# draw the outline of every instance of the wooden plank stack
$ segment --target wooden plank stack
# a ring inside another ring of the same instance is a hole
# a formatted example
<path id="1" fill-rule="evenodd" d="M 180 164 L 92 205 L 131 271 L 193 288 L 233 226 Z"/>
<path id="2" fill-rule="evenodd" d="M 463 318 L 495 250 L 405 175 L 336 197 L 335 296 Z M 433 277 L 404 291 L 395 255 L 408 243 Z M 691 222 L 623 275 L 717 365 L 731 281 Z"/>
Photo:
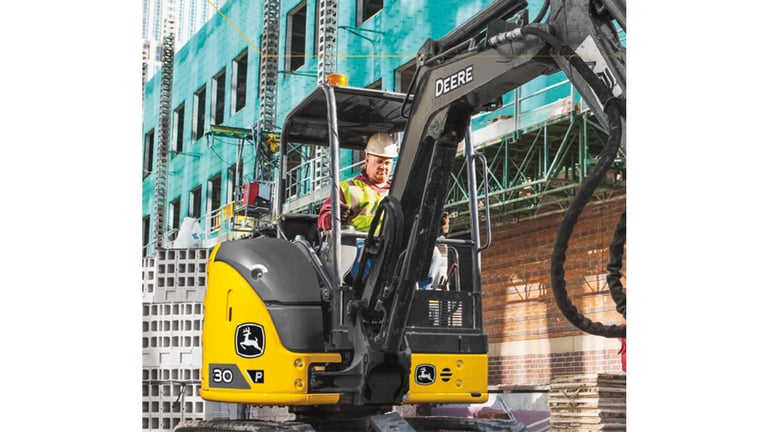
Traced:
<path id="1" fill-rule="evenodd" d="M 549 404 L 550 412 L 550 431 L 556 431 L 586 432 L 607 431 L 626 431 L 626 375 L 620 374 L 587 374 L 585 375 L 570 375 L 553 377 L 550 386 Z"/>

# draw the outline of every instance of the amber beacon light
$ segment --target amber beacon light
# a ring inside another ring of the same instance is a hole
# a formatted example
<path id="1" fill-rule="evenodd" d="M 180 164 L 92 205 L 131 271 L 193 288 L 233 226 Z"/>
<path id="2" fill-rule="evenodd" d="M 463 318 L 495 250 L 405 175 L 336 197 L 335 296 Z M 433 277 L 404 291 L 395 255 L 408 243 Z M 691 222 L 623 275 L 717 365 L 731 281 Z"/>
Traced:
<path id="1" fill-rule="evenodd" d="M 327 82 L 329 85 L 346 87 L 348 84 L 348 76 L 343 74 L 336 73 L 332 73 L 327 75 Z"/>

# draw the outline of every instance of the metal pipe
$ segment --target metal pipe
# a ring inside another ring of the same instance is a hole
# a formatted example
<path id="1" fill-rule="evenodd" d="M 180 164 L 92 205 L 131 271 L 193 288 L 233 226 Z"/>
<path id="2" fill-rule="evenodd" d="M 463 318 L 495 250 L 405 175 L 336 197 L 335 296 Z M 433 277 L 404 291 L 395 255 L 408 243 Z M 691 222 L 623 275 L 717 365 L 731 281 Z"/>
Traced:
<path id="1" fill-rule="evenodd" d="M 436 42 L 440 53 L 477 35 L 480 31 L 485 29 L 490 21 L 497 19 L 507 19 L 527 6 L 527 2 L 523 0 L 497 0 L 492 3 L 467 20 L 465 23 L 451 31 Z"/>
<path id="2" fill-rule="evenodd" d="M 471 136 L 470 128 L 467 128 L 465 136 L 465 151 L 467 163 L 467 177 L 468 201 L 470 208 L 469 214 L 470 216 L 470 224 L 471 238 L 475 245 L 479 244 L 479 218 L 477 208 L 477 193 L 475 162 L 475 155 L 470 136 Z"/>
<path id="3" fill-rule="evenodd" d="M 336 287 L 340 286 L 341 282 L 340 267 L 340 253 L 341 249 L 340 224 L 340 208 L 339 191 L 340 183 L 338 154 L 339 152 L 339 141 L 335 95 L 332 86 L 324 82 L 320 85 L 326 97 L 327 107 L 329 143 L 329 154 L 331 174 L 331 223 L 332 227 L 331 231 L 330 248 L 331 267 L 333 270 L 332 278 Z"/>
<path id="4" fill-rule="evenodd" d="M 483 185 L 483 195 L 484 211 L 486 218 L 486 243 L 479 247 L 478 251 L 482 251 L 488 248 L 491 243 L 491 228 L 490 207 L 489 196 L 488 173 L 488 169 L 487 160 L 484 154 L 480 153 L 474 154 L 480 161 L 482 165 Z M 479 226 L 478 231 L 479 233 Z"/>

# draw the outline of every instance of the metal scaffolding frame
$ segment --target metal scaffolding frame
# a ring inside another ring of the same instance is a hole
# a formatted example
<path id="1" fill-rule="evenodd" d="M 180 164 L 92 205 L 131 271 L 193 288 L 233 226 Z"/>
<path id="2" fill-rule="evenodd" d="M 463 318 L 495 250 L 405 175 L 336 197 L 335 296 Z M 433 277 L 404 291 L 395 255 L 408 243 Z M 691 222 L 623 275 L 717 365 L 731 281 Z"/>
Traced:
<path id="1" fill-rule="evenodd" d="M 477 147 L 475 151 L 484 155 L 488 165 L 487 188 L 492 224 L 512 216 L 519 219 L 567 209 L 581 184 L 586 179 L 605 144 L 607 133 L 589 111 L 575 111 L 513 133 Z M 453 181 L 445 207 L 446 211 L 453 214 L 452 233 L 461 234 L 468 226 L 468 216 L 464 210 L 469 196 L 467 184 L 459 173 L 466 170 L 466 159 L 462 152 L 452 174 Z M 593 195 L 593 201 L 603 201 L 623 193 L 626 185 L 626 169 L 624 155 L 619 155 L 614 165 Z M 479 175 L 478 187 L 481 205 L 485 202 L 481 191 L 486 190 L 485 176 Z"/>
<path id="2" fill-rule="evenodd" d="M 171 118 L 171 108 L 173 80 L 173 73 L 175 54 L 175 34 L 176 26 L 174 14 L 169 12 L 169 17 L 164 21 L 163 32 L 163 47 L 159 115 L 159 138 L 157 142 L 154 207 L 154 228 L 152 242 L 157 251 L 166 247 L 164 240 L 165 231 L 168 181 L 168 165 Z"/>
<path id="3" fill-rule="evenodd" d="M 336 46 L 338 26 L 338 4 L 337 0 L 319 0 L 317 11 L 318 15 L 318 48 L 318 75 L 317 73 L 318 83 L 324 82 L 328 75 L 336 71 Z"/>

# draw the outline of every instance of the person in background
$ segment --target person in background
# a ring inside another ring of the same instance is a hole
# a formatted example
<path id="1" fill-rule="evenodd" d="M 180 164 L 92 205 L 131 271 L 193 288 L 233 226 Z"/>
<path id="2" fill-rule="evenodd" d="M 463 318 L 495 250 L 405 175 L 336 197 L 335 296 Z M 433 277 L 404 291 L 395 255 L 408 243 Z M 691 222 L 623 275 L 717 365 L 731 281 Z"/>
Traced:
<path id="1" fill-rule="evenodd" d="M 388 134 L 382 132 L 372 135 L 367 142 L 364 168 L 361 174 L 351 179 L 341 182 L 339 189 L 340 201 L 340 222 L 342 226 L 347 225 L 352 226 L 356 231 L 368 232 L 379 203 L 389 192 L 390 184 L 390 176 L 393 165 L 393 160 L 397 155 L 397 146 L 393 138 Z M 318 218 L 318 225 L 321 230 L 326 231 L 332 228 L 331 214 L 331 195 L 322 203 Z"/>
<path id="2" fill-rule="evenodd" d="M 434 248 L 430 266 L 428 271 L 428 275 L 426 279 L 419 282 L 419 289 L 429 289 L 434 285 L 442 285 L 443 281 L 438 279 L 441 268 L 447 268 L 447 245 L 437 242 Z M 445 211 L 442 216 L 442 217 L 437 239 L 443 239 L 448 233 L 450 228 L 449 223 L 449 214 Z"/>

